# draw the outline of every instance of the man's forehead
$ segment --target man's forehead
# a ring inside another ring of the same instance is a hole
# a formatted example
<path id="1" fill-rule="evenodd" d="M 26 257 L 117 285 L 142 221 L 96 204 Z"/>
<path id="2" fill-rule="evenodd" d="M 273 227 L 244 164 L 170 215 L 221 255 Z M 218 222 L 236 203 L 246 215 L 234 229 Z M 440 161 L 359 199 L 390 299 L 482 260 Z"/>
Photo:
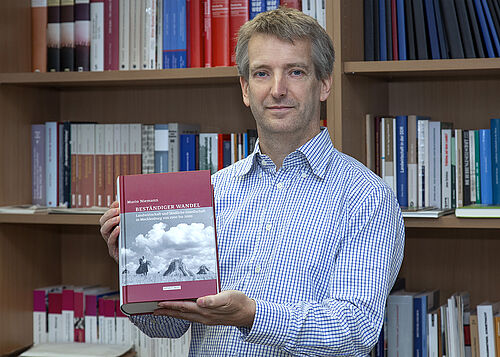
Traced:
<path id="1" fill-rule="evenodd" d="M 250 67 L 252 67 L 264 65 L 269 62 L 278 60 L 285 63 L 285 65 L 290 66 L 299 65 L 308 67 L 312 62 L 311 40 L 307 39 L 296 38 L 293 43 L 285 39 L 281 39 L 273 35 L 263 34 L 254 34 L 250 40 L 248 47 L 248 52 Z"/>

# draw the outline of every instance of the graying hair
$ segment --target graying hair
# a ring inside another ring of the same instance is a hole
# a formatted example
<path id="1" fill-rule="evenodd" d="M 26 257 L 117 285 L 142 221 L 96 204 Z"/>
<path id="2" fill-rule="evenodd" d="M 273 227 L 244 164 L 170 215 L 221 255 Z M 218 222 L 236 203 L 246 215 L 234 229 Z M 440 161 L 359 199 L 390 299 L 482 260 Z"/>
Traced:
<path id="1" fill-rule="evenodd" d="M 319 80 L 327 79 L 333 72 L 334 57 L 334 49 L 332 40 L 321 25 L 316 20 L 300 11 L 284 7 L 278 9 L 258 14 L 254 19 L 245 23 L 239 30 L 237 45 L 235 50 L 236 54 L 236 62 L 239 74 L 248 81 L 249 75 L 248 43 L 254 34 L 260 34 L 271 35 L 281 40 L 289 42 L 293 45 L 295 40 L 311 40 L 312 59 L 314 66 L 316 78 Z"/>

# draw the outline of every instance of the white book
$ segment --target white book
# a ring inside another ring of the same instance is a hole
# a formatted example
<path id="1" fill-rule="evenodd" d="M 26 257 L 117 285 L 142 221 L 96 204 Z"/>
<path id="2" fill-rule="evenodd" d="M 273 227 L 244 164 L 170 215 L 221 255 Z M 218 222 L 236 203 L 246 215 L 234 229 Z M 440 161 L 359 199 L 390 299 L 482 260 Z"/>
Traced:
<path id="1" fill-rule="evenodd" d="M 199 170 L 210 170 L 213 175 L 218 169 L 218 133 L 199 133 Z"/>
<path id="2" fill-rule="evenodd" d="M 451 176 L 452 178 L 451 165 L 451 143 L 452 129 L 441 129 L 441 168 L 442 166 L 441 175 L 441 183 L 442 205 L 442 209 L 451 209 L 452 189 L 451 185 L 452 183 Z"/>
<path id="3" fill-rule="evenodd" d="M 129 174 L 142 174 L 142 152 L 141 154 L 142 148 L 142 124 L 133 123 L 135 124 L 129 124 L 129 149 L 130 161 L 129 159 L 130 167 Z"/>
<path id="4" fill-rule="evenodd" d="M 70 149 L 71 153 L 70 154 L 72 162 L 71 167 L 72 172 L 71 173 L 71 208 L 77 207 L 78 202 L 77 193 L 78 195 L 77 188 L 76 178 L 78 175 L 78 154 L 79 156 L 78 147 L 78 130 L 79 124 L 70 124 Z"/>
<path id="5" fill-rule="evenodd" d="M 116 343 L 119 344 L 124 344 L 133 343 L 132 338 L 132 326 L 131 328 L 132 323 L 127 316 L 116 316 Z M 163 356 L 165 355 L 161 355 L 159 356 Z"/>
<path id="6" fill-rule="evenodd" d="M 59 342 L 63 342 L 62 314 L 60 313 L 50 313 L 49 311 L 48 316 L 48 342 L 51 343 Z"/>
<path id="7" fill-rule="evenodd" d="M 380 145 L 384 147 L 384 162 L 383 179 L 396 195 L 395 174 L 395 167 L 397 166 L 395 162 L 394 139 L 394 130 L 395 118 L 382 118 L 383 125 L 384 129 L 384 133 L 383 140 Z"/>
<path id="8" fill-rule="evenodd" d="M 103 320 L 104 321 L 104 325 L 106 340 L 107 341 L 103 343 L 113 344 L 116 344 L 116 331 L 115 316 L 111 317 L 105 316 Z"/>
<path id="9" fill-rule="evenodd" d="M 237 142 L 236 133 L 231 133 L 231 137 L 230 135 L 231 141 L 231 162 L 232 164 L 236 162 L 237 160 L 237 154 L 235 150 L 235 149 L 237 146 Z"/>
<path id="10" fill-rule="evenodd" d="M 326 30 L 326 7 L 325 1 L 327 0 L 316 0 L 316 5 L 315 3 L 316 9 L 316 19 L 321 26 Z"/>
<path id="11" fill-rule="evenodd" d="M 51 207 L 56 207 L 59 201 L 58 198 L 58 136 L 58 122 L 45 122 L 45 139 L 46 147 L 45 154 L 46 176 L 46 206 Z"/>
<path id="12" fill-rule="evenodd" d="M 141 66 L 143 70 L 152 69 L 156 69 L 156 0 L 141 0 L 143 8 L 141 12 L 141 41 L 142 47 Z"/>
<path id="13" fill-rule="evenodd" d="M 106 207 L 110 207 L 110 206 L 113 201 L 113 190 L 112 188 L 114 184 L 113 163 L 113 156 L 114 132 L 114 128 L 113 124 L 104 124 L 105 130 L 105 145 L 105 170 L 104 174 L 105 176 L 105 192 L 106 190 L 105 199 L 105 203 Z"/>
<path id="14" fill-rule="evenodd" d="M 386 150 L 384 149 L 386 148 L 385 141 L 385 120 L 381 117 L 380 124 L 380 175 L 383 180 L 386 174 L 385 161 Z"/>
<path id="15" fill-rule="evenodd" d="M 168 153 L 168 172 L 175 172 L 179 171 L 180 147 L 180 134 L 199 134 L 199 126 L 181 123 L 168 123 L 168 136 L 169 140 Z"/>
<path id="16" fill-rule="evenodd" d="M 96 124 L 81 124 L 79 132 L 79 140 L 82 144 L 80 154 L 87 159 L 85 159 L 81 166 L 83 171 L 81 186 L 82 204 L 85 207 L 91 207 L 95 205 L 95 139 L 95 130 Z M 87 176 L 88 172 L 91 174 Z"/>
<path id="17" fill-rule="evenodd" d="M 408 118 L 408 181 L 408 202 L 409 208 L 417 208 L 418 202 L 417 179 L 418 175 L 417 164 L 417 115 L 409 115 Z"/>
<path id="18" fill-rule="evenodd" d="M 429 123 L 427 119 L 417 118 L 417 146 L 418 174 L 417 179 L 418 203 L 418 208 L 422 208 L 430 206 L 429 203 L 429 176 L 428 172 L 429 160 L 428 133 Z"/>
<path id="19" fill-rule="evenodd" d="M 106 199 L 104 190 L 105 176 L 104 156 L 106 152 L 105 145 L 105 124 L 95 124 L 95 154 L 96 158 L 95 167 L 95 184 L 96 190 L 94 206 L 95 205 L 102 207 L 106 206 Z"/>
<path id="20" fill-rule="evenodd" d="M 142 124 L 142 131 L 141 135 L 142 137 L 141 143 L 142 147 L 141 151 L 142 159 L 142 173 L 145 174 L 154 173 L 154 142 L 155 144 L 154 137 L 155 133 L 154 129 L 154 125 L 150 124 Z M 168 142 L 168 133 L 167 135 L 167 144 Z"/>
<path id="21" fill-rule="evenodd" d="M 438 316 L 437 309 L 427 314 L 428 321 L 428 340 L 427 338 L 428 344 L 428 357 L 439 357 L 439 335 Z"/>
<path id="22" fill-rule="evenodd" d="M 464 137 L 462 136 L 463 130 L 461 129 L 455 129 L 455 140 L 456 160 L 456 164 L 455 168 L 456 172 L 456 207 L 463 207 L 463 149 L 462 151 L 463 146 L 462 142 Z"/>
<path id="23" fill-rule="evenodd" d="M 141 29 L 142 23 L 141 23 L 143 7 L 142 4 L 145 0 L 135 0 L 130 2 L 130 50 L 129 54 L 130 58 L 129 69 L 132 70 L 137 70 L 141 69 L 141 56 L 142 52 L 141 41 Z"/>
<path id="24" fill-rule="evenodd" d="M 47 343 L 47 332 L 46 328 L 47 324 L 47 311 L 33 311 L 33 344 Z"/>
<path id="25" fill-rule="evenodd" d="M 302 3 L 302 11 L 306 14 L 314 18 L 316 18 L 316 0 L 303 0 Z"/>
<path id="26" fill-rule="evenodd" d="M 475 170 L 476 166 L 475 147 L 475 130 L 469 130 L 469 161 L 470 171 L 469 169 L 470 175 L 470 198 L 471 204 L 476 204 L 476 177 Z"/>
<path id="27" fill-rule="evenodd" d="M 91 21 L 90 26 L 90 67 L 91 71 L 104 71 L 104 2 L 91 2 L 90 7 L 90 17 Z"/>
<path id="28" fill-rule="evenodd" d="M 393 164 L 393 188 L 392 186 L 393 191 L 397 198 L 397 185 L 398 167 L 397 156 L 398 144 L 397 146 L 398 140 L 397 131 L 396 118 L 392 118 L 392 142 Z"/>
<path id="29" fill-rule="evenodd" d="M 399 291 L 389 295 L 387 301 L 387 321 L 388 343 L 388 357 L 409 356 L 413 356 L 414 346 L 414 313 L 413 300 L 415 293 Z"/>
<path id="30" fill-rule="evenodd" d="M 440 155 L 441 147 L 441 123 L 437 121 L 429 121 L 429 205 L 432 207 L 441 208 L 441 153 Z"/>
<path id="31" fill-rule="evenodd" d="M 129 54 L 130 50 L 130 0 L 119 0 L 119 70 L 129 70 L 129 66 L 130 58 Z"/>
<path id="32" fill-rule="evenodd" d="M 157 4 L 156 19 L 156 69 L 163 69 L 163 59 L 162 61 L 163 55 L 163 0 L 158 0 Z"/>
<path id="33" fill-rule="evenodd" d="M 120 124 L 120 175 L 126 175 L 130 174 L 130 124 Z"/>
<path id="34" fill-rule="evenodd" d="M 477 306 L 478 324 L 479 344 L 481 357 L 496 357 L 495 335 L 494 316 L 500 312 L 500 302 L 490 303 L 492 302 L 483 302 Z"/>
<path id="35" fill-rule="evenodd" d="M 115 188 L 116 177 L 121 174 L 120 156 L 121 148 L 121 124 L 113 124 L 113 179 L 114 191 L 115 195 L 114 200 L 116 200 L 116 186 Z"/>

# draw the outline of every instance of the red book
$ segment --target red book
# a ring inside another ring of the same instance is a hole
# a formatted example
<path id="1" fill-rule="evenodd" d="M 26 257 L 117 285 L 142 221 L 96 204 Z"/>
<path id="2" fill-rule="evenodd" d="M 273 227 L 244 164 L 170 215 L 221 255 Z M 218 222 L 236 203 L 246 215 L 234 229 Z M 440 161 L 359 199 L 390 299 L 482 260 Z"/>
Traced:
<path id="1" fill-rule="evenodd" d="M 62 326 L 62 292 L 50 292 L 48 295 L 48 337 L 47 342 L 62 342 L 62 337 L 63 333 Z"/>
<path id="2" fill-rule="evenodd" d="M 298 10 L 301 10 L 301 1 L 299 0 L 281 0 L 281 6 L 290 8 L 294 8 Z"/>
<path id="3" fill-rule="evenodd" d="M 32 0 L 31 15 L 32 47 L 32 72 L 47 72 L 47 0 Z"/>
<path id="4" fill-rule="evenodd" d="M 237 42 L 238 32 L 240 28 L 243 24 L 249 20 L 249 2 L 246 0 L 230 0 L 230 58 L 230 63 L 232 66 L 236 65 L 236 57 L 235 50 Z"/>
<path id="5" fill-rule="evenodd" d="M 120 176 L 117 183 L 120 206 L 120 234 L 119 238 L 120 254 L 119 260 L 121 309 L 128 314 L 150 313 L 156 309 L 158 301 L 195 299 L 199 297 L 219 293 L 219 283 L 213 193 L 209 170 Z"/>
<path id="6" fill-rule="evenodd" d="M 119 0 L 105 0 L 104 3 L 104 70 L 119 70 Z"/>
<path id="7" fill-rule="evenodd" d="M 187 0 L 188 18 L 188 67 L 202 67 L 204 64 L 204 44 L 203 33 L 204 17 L 203 0 Z"/>
<path id="8" fill-rule="evenodd" d="M 229 0 L 212 0 L 212 4 L 211 8 L 212 14 L 212 56 L 213 66 L 230 66 L 230 60 L 229 29 Z"/>
<path id="9" fill-rule="evenodd" d="M 203 30 L 204 52 L 204 67 L 212 67 L 212 10 L 211 12 L 212 6 L 212 0 L 203 0 L 203 17 L 204 23 Z"/>
<path id="10" fill-rule="evenodd" d="M 397 60 L 399 59 L 398 52 L 398 36 L 397 19 L 396 0 L 391 0 L 391 4 L 392 32 L 393 56 L 393 60 Z"/>
<path id="11" fill-rule="evenodd" d="M 67 342 L 73 342 L 74 338 L 74 327 L 73 323 L 74 317 L 74 289 L 70 287 L 64 289 L 62 293 L 62 312 L 61 310 L 62 318 L 62 327 L 63 333 L 62 341 Z"/>
<path id="12" fill-rule="evenodd" d="M 79 290 L 74 292 L 74 342 L 85 342 L 85 334 L 84 323 L 85 313 L 84 309 L 85 307 L 85 299 L 83 290 Z"/>
<path id="13" fill-rule="evenodd" d="M 218 134 L 218 138 L 217 142 L 218 148 L 218 162 L 217 169 L 219 170 L 223 168 L 223 146 L 224 134 Z"/>

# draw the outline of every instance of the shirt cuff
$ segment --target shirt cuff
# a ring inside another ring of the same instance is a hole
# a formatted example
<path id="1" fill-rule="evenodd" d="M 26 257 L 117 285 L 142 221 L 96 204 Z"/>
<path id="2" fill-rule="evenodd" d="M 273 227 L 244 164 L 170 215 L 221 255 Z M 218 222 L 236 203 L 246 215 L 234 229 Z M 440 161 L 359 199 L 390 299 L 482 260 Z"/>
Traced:
<path id="1" fill-rule="evenodd" d="M 290 328 L 289 326 L 290 322 L 291 312 L 290 308 L 284 305 L 272 303 L 260 300 L 255 300 L 256 306 L 256 311 L 254 321 L 251 329 L 245 328 L 238 328 L 243 335 L 243 341 L 251 343 L 266 345 L 279 348 L 283 348 L 289 338 Z"/>

